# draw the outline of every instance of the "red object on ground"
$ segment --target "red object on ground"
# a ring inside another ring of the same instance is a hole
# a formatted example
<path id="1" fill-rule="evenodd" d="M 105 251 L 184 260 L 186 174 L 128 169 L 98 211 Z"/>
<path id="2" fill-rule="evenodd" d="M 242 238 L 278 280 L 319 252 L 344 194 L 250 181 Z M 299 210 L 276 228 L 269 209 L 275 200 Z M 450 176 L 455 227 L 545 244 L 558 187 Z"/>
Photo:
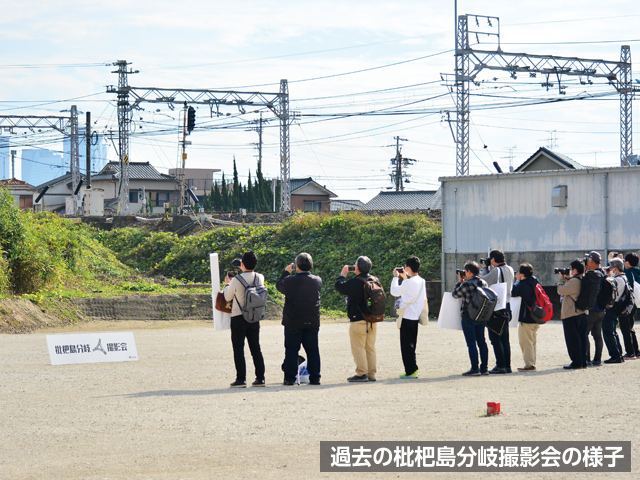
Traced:
<path id="1" fill-rule="evenodd" d="M 501 413 L 500 410 L 500 403 L 498 402 L 488 402 L 487 405 L 487 414 L 488 416 L 497 415 Z"/>

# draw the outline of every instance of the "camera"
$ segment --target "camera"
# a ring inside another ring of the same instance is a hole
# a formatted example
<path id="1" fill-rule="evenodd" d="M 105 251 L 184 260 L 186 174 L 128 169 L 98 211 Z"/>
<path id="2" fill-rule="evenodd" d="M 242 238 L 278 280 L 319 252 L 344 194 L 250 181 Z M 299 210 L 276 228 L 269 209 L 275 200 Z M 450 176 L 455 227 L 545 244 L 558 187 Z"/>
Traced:
<path id="1" fill-rule="evenodd" d="M 404 273 L 404 268 L 402 267 L 396 267 L 395 270 L 400 274 Z"/>
<path id="2" fill-rule="evenodd" d="M 456 269 L 456 274 L 464 276 L 465 274 L 465 270 L 461 269 Z"/>
<path id="3" fill-rule="evenodd" d="M 241 260 L 239 259 L 234 259 L 232 262 L 232 266 L 236 267 L 240 267 L 241 265 Z"/>
<path id="4" fill-rule="evenodd" d="M 568 268 L 554 268 L 554 274 L 570 275 L 571 270 L 567 267 Z"/>
<path id="5" fill-rule="evenodd" d="M 227 271 L 227 276 L 230 278 L 236 277 L 237 273 L 236 271 Z"/>
<path id="6" fill-rule="evenodd" d="M 349 266 L 348 269 L 349 272 L 355 272 L 355 266 Z"/>
<path id="7" fill-rule="evenodd" d="M 479 263 L 482 263 L 485 267 L 489 267 L 491 265 L 491 261 L 490 257 L 486 257 L 488 258 L 483 258 L 479 259 Z"/>

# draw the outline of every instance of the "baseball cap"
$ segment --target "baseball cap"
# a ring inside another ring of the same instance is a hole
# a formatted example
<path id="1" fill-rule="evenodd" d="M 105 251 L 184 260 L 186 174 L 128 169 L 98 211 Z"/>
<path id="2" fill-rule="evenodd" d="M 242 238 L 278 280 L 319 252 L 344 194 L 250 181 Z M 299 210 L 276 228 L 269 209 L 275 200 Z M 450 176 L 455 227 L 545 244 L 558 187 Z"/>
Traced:
<path id="1" fill-rule="evenodd" d="M 596 251 L 590 251 L 586 256 L 586 258 L 591 258 L 595 263 L 600 264 L 601 260 L 601 255 Z"/>

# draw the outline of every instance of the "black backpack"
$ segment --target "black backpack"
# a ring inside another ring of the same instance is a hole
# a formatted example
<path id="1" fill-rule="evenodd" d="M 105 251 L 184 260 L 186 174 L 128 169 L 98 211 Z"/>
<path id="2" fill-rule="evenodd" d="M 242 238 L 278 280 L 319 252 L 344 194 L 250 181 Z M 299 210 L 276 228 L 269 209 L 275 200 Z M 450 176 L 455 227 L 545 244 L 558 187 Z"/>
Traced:
<path id="1" fill-rule="evenodd" d="M 469 302 L 467 309 L 470 319 L 474 322 L 488 322 L 490 318 L 491 318 L 498 300 L 496 293 L 488 287 L 485 287 L 480 284 L 476 284 L 477 288 Z"/>
<path id="2" fill-rule="evenodd" d="M 595 270 L 590 270 L 582 277 L 581 288 L 578 298 L 575 303 L 576 310 L 591 310 L 595 306 L 602 281 L 602 272 Z"/>
<path id="3" fill-rule="evenodd" d="M 363 318 L 368 322 L 375 323 L 383 321 L 386 309 L 386 295 L 383 287 L 377 277 L 373 276 L 368 276 L 367 278 L 357 277 L 364 282 L 364 307 L 362 311 Z"/>
<path id="4" fill-rule="evenodd" d="M 615 295 L 616 288 L 616 284 L 614 279 L 608 275 L 602 278 L 600 290 L 597 297 L 597 304 L 600 309 L 604 310 L 612 307 Z"/>

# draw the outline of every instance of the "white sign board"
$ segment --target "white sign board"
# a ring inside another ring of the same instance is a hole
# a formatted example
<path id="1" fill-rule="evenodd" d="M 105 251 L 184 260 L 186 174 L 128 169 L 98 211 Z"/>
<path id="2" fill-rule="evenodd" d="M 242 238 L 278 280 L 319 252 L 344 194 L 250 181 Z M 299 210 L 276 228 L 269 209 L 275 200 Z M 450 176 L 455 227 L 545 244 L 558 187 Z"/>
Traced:
<path id="1" fill-rule="evenodd" d="M 138 360 L 137 350 L 132 332 L 113 332 L 109 333 L 64 334 L 56 335 L 46 335 L 47 343 L 52 365 L 134 361 Z"/>
<path id="2" fill-rule="evenodd" d="M 219 258 L 217 253 L 210 253 L 210 267 L 211 275 L 212 297 L 213 316 L 214 326 L 214 330 L 226 330 L 230 329 L 230 324 L 231 314 L 219 311 L 215 309 L 217 292 L 220 292 Z"/>
<path id="3" fill-rule="evenodd" d="M 443 296 L 437 324 L 439 328 L 462 330 L 461 321 L 461 313 L 460 309 L 462 300 L 459 298 L 453 298 L 451 292 L 445 292 Z M 511 297 L 510 306 L 512 313 L 512 319 L 509 324 L 509 328 L 516 328 L 518 324 L 521 301 L 521 297 Z"/>

